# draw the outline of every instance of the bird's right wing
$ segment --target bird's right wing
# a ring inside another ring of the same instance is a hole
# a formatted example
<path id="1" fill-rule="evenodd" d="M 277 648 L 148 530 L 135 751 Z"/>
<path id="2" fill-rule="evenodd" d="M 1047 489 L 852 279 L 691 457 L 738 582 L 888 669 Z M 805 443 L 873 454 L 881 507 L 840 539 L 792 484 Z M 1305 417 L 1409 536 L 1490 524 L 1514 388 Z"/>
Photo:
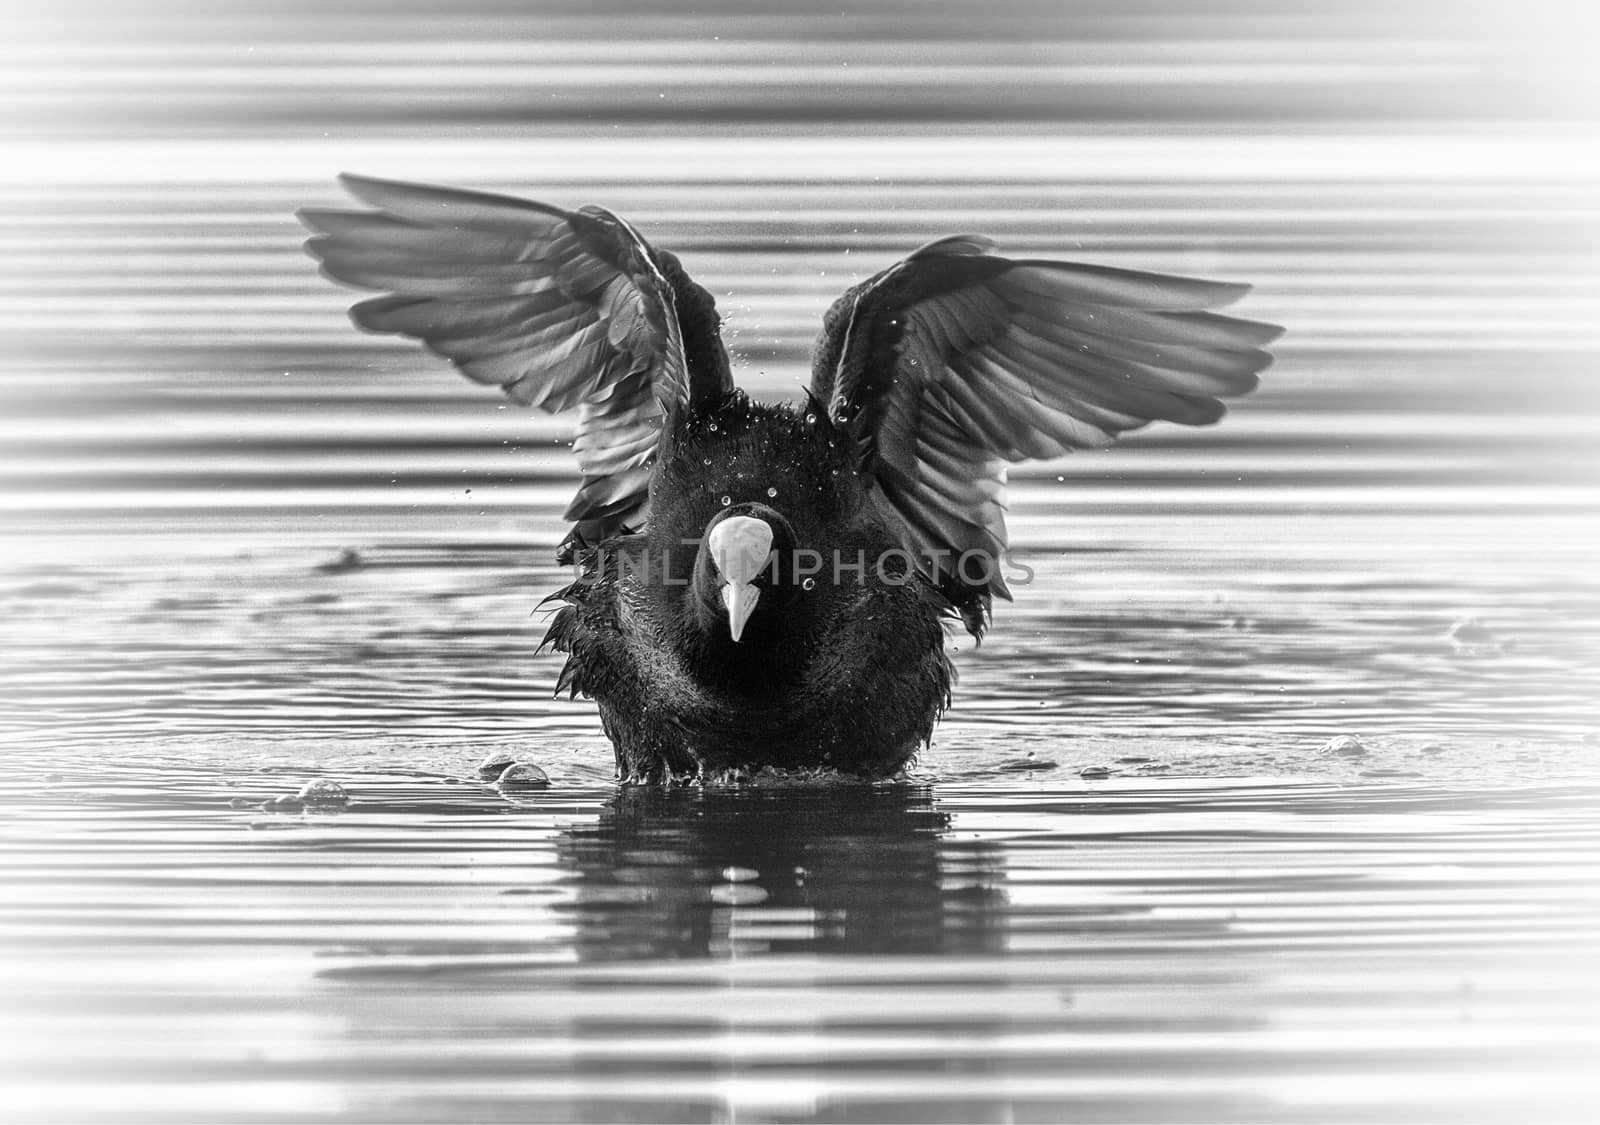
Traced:
<path id="1" fill-rule="evenodd" d="M 304 209 L 298 216 L 313 233 L 306 247 L 332 279 L 385 294 L 353 305 L 351 317 L 364 330 L 415 337 L 477 382 L 500 386 L 513 401 L 551 412 L 579 411 L 574 451 L 584 481 L 566 513 L 580 541 L 592 541 L 645 520 L 649 473 L 666 419 L 681 406 L 731 393 L 732 385 L 710 295 L 689 279 L 672 255 L 656 251 L 626 223 L 602 208 L 586 207 L 575 212 L 504 196 L 346 175 L 340 182 L 372 210 Z M 710 318 L 711 355 L 685 356 L 683 315 Z"/>

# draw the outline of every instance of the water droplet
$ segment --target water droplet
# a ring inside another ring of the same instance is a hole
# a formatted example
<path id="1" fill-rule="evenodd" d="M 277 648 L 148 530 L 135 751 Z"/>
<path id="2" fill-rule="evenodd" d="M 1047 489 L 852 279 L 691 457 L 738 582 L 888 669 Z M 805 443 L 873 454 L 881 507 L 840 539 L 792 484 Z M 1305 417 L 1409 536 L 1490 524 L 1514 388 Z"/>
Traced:
<path id="1" fill-rule="evenodd" d="M 802 588 L 808 591 L 814 589 L 816 585 L 816 581 L 814 577 L 806 577 L 802 583 Z"/>
<path id="2" fill-rule="evenodd" d="M 716 423 L 712 423 L 708 425 L 709 432 L 718 432 L 719 428 Z"/>
<path id="3" fill-rule="evenodd" d="M 816 415 L 813 413 L 807 413 L 804 417 L 805 423 L 809 425 L 816 423 Z"/>
<path id="4" fill-rule="evenodd" d="M 767 496 L 770 498 L 775 498 L 778 494 L 778 490 L 774 487 L 769 487 L 766 491 Z"/>
<path id="5" fill-rule="evenodd" d="M 721 498 L 721 502 L 723 506 L 729 506 L 731 503 L 731 495 L 724 494 Z"/>
<path id="6" fill-rule="evenodd" d="M 742 906 L 759 904 L 767 899 L 769 893 L 758 886 L 747 884 L 722 884 L 709 889 L 707 895 L 712 902 L 728 906 Z"/>

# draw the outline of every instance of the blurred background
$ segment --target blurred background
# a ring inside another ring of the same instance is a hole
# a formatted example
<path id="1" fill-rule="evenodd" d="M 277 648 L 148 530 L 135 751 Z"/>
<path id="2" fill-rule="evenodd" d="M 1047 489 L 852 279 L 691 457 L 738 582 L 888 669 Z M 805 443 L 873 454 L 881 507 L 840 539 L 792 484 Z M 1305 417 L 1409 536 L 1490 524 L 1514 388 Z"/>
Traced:
<path id="1" fill-rule="evenodd" d="M 301 251 L 295 207 L 336 203 L 339 170 L 507 191 L 570 206 L 596 201 L 631 219 L 718 295 L 745 384 L 762 396 L 796 395 L 822 311 L 838 292 L 924 241 L 960 230 L 990 234 L 1008 251 L 1256 282 L 1244 313 L 1288 326 L 1277 369 L 1219 430 L 1154 429 L 1115 451 L 1020 471 L 1017 478 L 1064 489 L 1018 494 L 1018 511 L 1165 512 L 1220 505 L 1291 514 L 1373 506 L 1500 517 L 1503 533 L 1559 544 L 1593 534 L 1596 427 L 1595 90 L 1589 13 L 1579 3 L 1039 2 L 638 2 L 104 2 L 13 6 L 1 55 L 0 314 L 0 509 L 10 550 L 39 558 L 136 544 L 145 534 L 319 533 L 383 533 L 397 522 L 558 539 L 548 511 L 570 487 L 565 423 L 511 410 L 404 341 L 359 336 L 343 317 L 351 296 L 321 279 Z"/>

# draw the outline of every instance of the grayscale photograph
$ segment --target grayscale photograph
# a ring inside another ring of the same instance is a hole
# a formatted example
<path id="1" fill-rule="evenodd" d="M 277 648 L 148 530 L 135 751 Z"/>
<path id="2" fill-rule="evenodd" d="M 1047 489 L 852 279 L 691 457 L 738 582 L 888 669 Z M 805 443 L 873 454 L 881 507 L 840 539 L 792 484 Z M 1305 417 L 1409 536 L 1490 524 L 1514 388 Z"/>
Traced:
<path id="1" fill-rule="evenodd" d="M 0 1123 L 454 1123 L 1586 1123 L 1600 1118 L 1600 252 L 1600 17 L 1578 2 L 1219 0 L 71 0 L 7 5 L 0 55 Z"/>

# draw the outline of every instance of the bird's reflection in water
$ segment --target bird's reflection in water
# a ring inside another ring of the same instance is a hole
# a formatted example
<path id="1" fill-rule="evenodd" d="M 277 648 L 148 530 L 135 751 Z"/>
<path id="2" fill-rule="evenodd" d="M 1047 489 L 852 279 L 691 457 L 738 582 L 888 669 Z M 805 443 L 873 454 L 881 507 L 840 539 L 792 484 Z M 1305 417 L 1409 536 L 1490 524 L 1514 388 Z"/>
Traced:
<path id="1" fill-rule="evenodd" d="M 579 958 L 592 961 L 726 956 L 738 953 L 851 953 L 952 954 L 998 951 L 1002 942 L 998 917 L 1002 899 L 999 849 L 979 841 L 959 842 L 948 836 L 949 822 L 926 787 L 843 785 L 807 788 L 699 789 L 632 787 L 621 789 L 596 822 L 571 829 L 560 843 L 560 857 L 578 883 L 574 903 Z"/>

